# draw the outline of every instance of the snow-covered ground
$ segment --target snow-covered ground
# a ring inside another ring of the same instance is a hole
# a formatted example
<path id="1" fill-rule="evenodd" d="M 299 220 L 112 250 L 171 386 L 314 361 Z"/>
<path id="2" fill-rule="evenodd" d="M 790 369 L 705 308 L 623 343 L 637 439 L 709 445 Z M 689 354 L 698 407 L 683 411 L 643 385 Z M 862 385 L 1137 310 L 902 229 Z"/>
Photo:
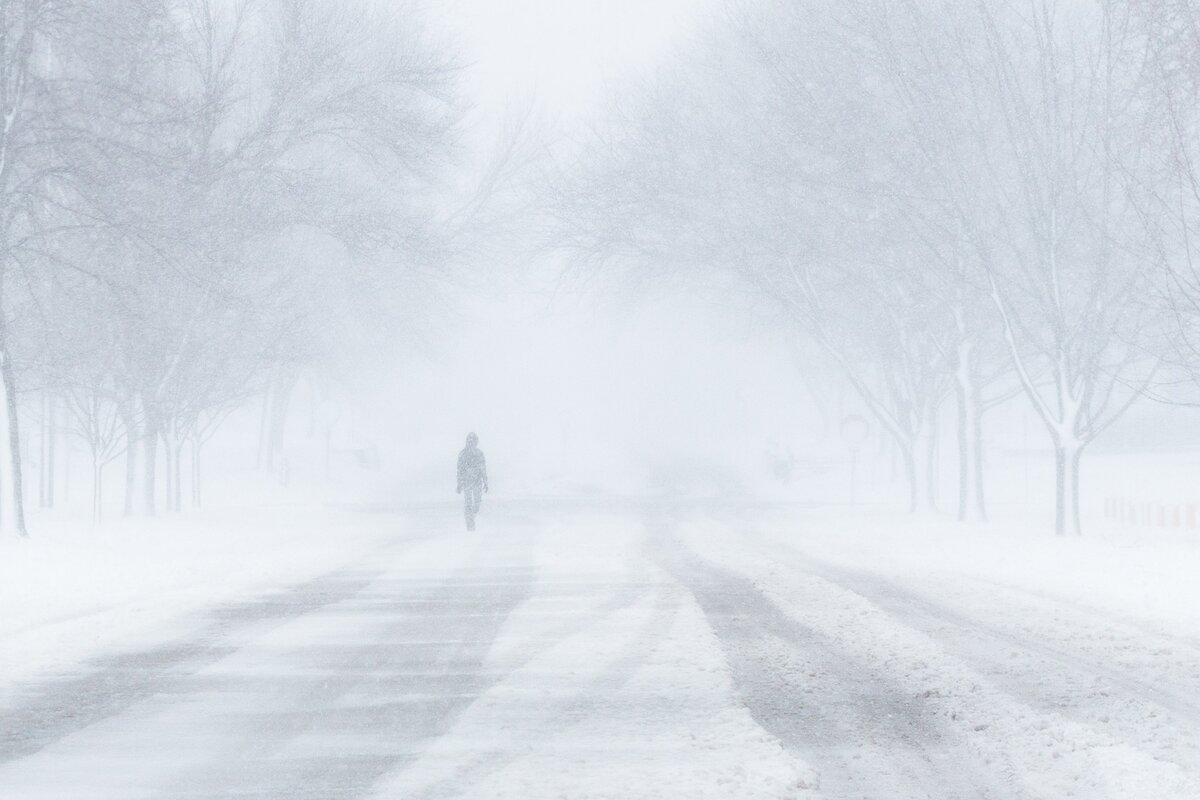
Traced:
<path id="1" fill-rule="evenodd" d="M 204 518 L 170 534 L 140 525 L 93 538 L 64 532 L 0 547 L 3 615 L 0 637 L 0 796 L 27 798 L 250 797 L 701 798 L 1192 798 L 1200 796 L 1200 545 L 1188 532 L 1102 530 L 1082 539 L 1058 539 L 1012 524 L 960 527 L 939 520 L 784 505 L 597 503 L 588 506 L 490 500 L 478 533 L 463 533 L 453 507 L 263 512 L 252 518 Z"/>
<path id="2" fill-rule="evenodd" d="M 806 513 L 722 515 L 679 534 L 698 557 L 729 571 L 735 584 L 800 627 L 811 646 L 798 648 L 801 692 L 812 699 L 809 712 L 857 733 L 814 761 L 835 796 L 902 796 L 921 787 L 931 796 L 1097 797 L 1200 797 L 1200 670 L 1200 539 L 1150 539 L 1110 530 L 1090 539 L 1058 539 L 1010 527 L 963 527 L 926 520 Z"/>
<path id="3" fill-rule="evenodd" d="M 353 514 L 329 509 L 283 506 L 255 511 L 244 508 L 221 512 L 111 521 L 98 528 L 70 516 L 41 515 L 34 520 L 32 539 L 0 536 L 0 696 L 19 680 L 42 676 L 95 655 L 154 643 L 192 624 L 191 615 L 256 594 L 289 587 L 362 555 L 399 536 L 413 535 L 411 516 Z"/>

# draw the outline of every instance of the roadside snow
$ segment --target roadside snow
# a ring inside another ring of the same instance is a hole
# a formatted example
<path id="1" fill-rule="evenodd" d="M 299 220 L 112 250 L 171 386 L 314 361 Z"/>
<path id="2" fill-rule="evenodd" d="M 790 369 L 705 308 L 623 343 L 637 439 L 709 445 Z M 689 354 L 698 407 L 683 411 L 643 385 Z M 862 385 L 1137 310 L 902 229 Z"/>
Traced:
<path id="1" fill-rule="evenodd" d="M 97 527 L 47 516 L 36 520 L 35 534 L 27 540 L 0 538 L 0 706 L 16 682 L 60 672 L 90 657 L 156 644 L 185 632 L 187 626 L 200 624 L 188 614 L 302 581 L 351 562 L 407 532 L 399 528 L 401 517 L 309 508 L 280 508 L 251 511 L 245 510 L 113 522 Z"/>
<path id="2" fill-rule="evenodd" d="M 1132 543 L 1115 531 L 1090 539 L 1059 539 L 998 526 L 967 528 L 918 518 L 897 520 L 870 515 L 841 516 L 809 510 L 726 516 L 721 522 L 701 521 L 683 526 L 685 540 L 701 557 L 747 575 L 766 597 L 849 660 L 901 689 L 923 716 L 947 731 L 946 746 L 962 752 L 955 763 L 975 783 L 1033 798 L 1200 798 L 1200 742 L 1195 734 L 1200 634 L 1197 544 L 1183 539 Z"/>
<path id="3" fill-rule="evenodd" d="M 800 514 L 786 511 L 757 516 L 750 525 L 778 541 L 793 543 L 831 563 L 870 568 L 884 574 L 929 585 L 963 583 L 992 585 L 992 591 L 1044 600 L 1200 642 L 1200 531 L 1142 530 L 1095 524 L 1084 536 L 1055 537 L 1041 525 L 1000 521 L 994 523 L 960 525 L 943 517 L 809 509 Z"/>

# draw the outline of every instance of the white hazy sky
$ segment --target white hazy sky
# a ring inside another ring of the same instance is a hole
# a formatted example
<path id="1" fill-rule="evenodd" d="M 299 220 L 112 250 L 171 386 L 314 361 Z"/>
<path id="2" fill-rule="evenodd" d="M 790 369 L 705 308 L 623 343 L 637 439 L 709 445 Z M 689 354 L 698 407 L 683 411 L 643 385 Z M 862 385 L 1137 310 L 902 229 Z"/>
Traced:
<path id="1" fill-rule="evenodd" d="M 507 98 L 519 103 L 534 95 L 539 107 L 559 119 L 588 114 L 607 94 L 631 76 L 654 66 L 701 28 L 719 6 L 719 0 L 430 0 L 430 13 L 459 43 L 466 59 L 472 64 L 470 82 L 484 107 L 503 108 Z"/>

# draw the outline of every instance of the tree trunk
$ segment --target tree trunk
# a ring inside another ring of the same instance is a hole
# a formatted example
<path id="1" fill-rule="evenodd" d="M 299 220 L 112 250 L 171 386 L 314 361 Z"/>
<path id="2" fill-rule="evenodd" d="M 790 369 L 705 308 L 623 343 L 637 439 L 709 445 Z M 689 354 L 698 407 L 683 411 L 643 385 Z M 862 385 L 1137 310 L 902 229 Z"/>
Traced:
<path id="1" fill-rule="evenodd" d="M 99 524 L 102 518 L 102 472 L 103 468 L 95 451 L 93 451 L 93 517 L 94 523 Z"/>
<path id="2" fill-rule="evenodd" d="M 271 379 L 264 390 L 262 406 L 260 416 L 258 445 L 256 463 L 256 469 L 269 469 L 267 455 L 269 444 L 269 428 L 272 388 L 275 380 Z"/>
<path id="3" fill-rule="evenodd" d="M 985 476 L 983 424 L 984 410 L 983 404 L 975 396 L 973 436 L 975 442 L 973 446 L 975 493 L 976 512 L 980 521 L 988 521 L 985 490 Z"/>
<path id="4" fill-rule="evenodd" d="M 914 449 L 911 443 L 899 445 L 905 473 L 909 488 L 909 513 L 916 513 L 919 508 L 919 480 Z"/>
<path id="5" fill-rule="evenodd" d="M 55 505 L 56 463 L 58 431 L 57 420 L 57 412 L 58 404 L 54 395 L 48 395 L 48 422 L 47 445 L 45 457 L 46 490 L 45 507 L 52 509 Z"/>
<path id="6" fill-rule="evenodd" d="M 175 484 L 174 477 L 175 460 L 171 441 L 169 435 L 165 432 L 165 425 L 162 437 L 164 448 L 164 473 L 166 494 L 165 499 L 165 510 L 169 512 L 174 511 L 175 501 L 174 494 Z"/>
<path id="7" fill-rule="evenodd" d="M 143 492 L 144 510 L 147 515 L 153 516 L 156 512 L 156 467 L 159 432 L 158 424 L 148 408 L 146 409 L 145 422 L 143 430 L 143 448 L 144 452 L 143 465 Z"/>
<path id="8" fill-rule="evenodd" d="M 295 368 L 285 367 L 279 370 L 273 382 L 268 437 L 267 470 L 274 470 L 275 458 L 283 449 L 286 422 L 290 411 L 290 404 L 295 387 L 301 377 Z"/>
<path id="9" fill-rule="evenodd" d="M 201 463 L 200 454 L 201 442 L 196 438 L 192 439 L 191 456 L 192 478 L 191 486 L 192 490 L 192 504 L 194 508 L 200 508 L 202 499 L 201 488 Z"/>
<path id="10" fill-rule="evenodd" d="M 8 346 L 7 335 L 3 320 L 0 318 L 0 379 L 5 397 L 5 407 L 7 418 L 8 438 L 10 462 L 10 477 L 12 492 L 12 519 L 15 531 L 22 537 L 28 536 L 25 520 L 23 494 L 23 470 L 21 454 L 21 443 L 16 395 L 17 391 L 16 379 Z M 0 308 L 0 317 L 4 313 Z"/>
<path id="11" fill-rule="evenodd" d="M 130 404 L 123 408 L 121 413 L 126 435 L 125 464 L 125 495 L 123 515 L 128 518 L 136 512 L 134 507 L 137 481 L 137 447 L 139 438 L 134 415 L 130 400 Z"/>
<path id="12" fill-rule="evenodd" d="M 69 446 L 65 452 L 64 456 L 63 471 L 63 496 L 64 504 L 69 506 L 71 501 L 72 476 L 71 471 L 72 462 L 71 455 L 72 451 Z"/>
<path id="13" fill-rule="evenodd" d="M 938 511 L 939 457 L 938 449 L 939 441 L 939 430 L 938 409 L 935 404 L 930 410 L 928 420 L 928 431 L 926 439 L 926 455 L 924 467 L 924 476 L 926 500 L 929 509 Z"/>
<path id="14" fill-rule="evenodd" d="M 957 519 L 961 521 L 986 519 L 983 497 L 982 460 L 982 407 L 973 369 L 973 348 L 969 342 L 962 342 L 958 349 L 958 362 L 954 377 L 956 401 L 958 460 L 959 467 Z"/>
<path id="15" fill-rule="evenodd" d="M 39 427 L 39 486 L 38 495 L 40 508 L 47 508 L 47 479 L 46 468 L 48 445 L 48 410 L 49 406 L 47 389 L 43 388 L 40 394 L 41 398 L 41 423 Z"/>
<path id="16" fill-rule="evenodd" d="M 924 436 L 918 435 L 907 437 L 895 429 L 889 429 L 891 442 L 894 446 L 894 452 L 903 470 L 905 480 L 908 486 L 909 502 L 909 512 L 914 513 L 931 507 L 931 475 L 930 456 L 932 449 Z"/>
<path id="17" fill-rule="evenodd" d="M 1056 487 L 1055 530 L 1057 535 L 1064 536 L 1070 533 L 1081 535 L 1080 511 L 1079 496 L 1080 492 L 1079 469 L 1083 446 L 1077 443 L 1064 444 L 1057 441 L 1055 445 Z"/>
<path id="18" fill-rule="evenodd" d="M 173 466 L 174 485 L 173 492 L 173 511 L 180 514 L 182 510 L 182 464 L 183 444 L 183 440 L 179 440 L 174 443 Z"/>
<path id="19" fill-rule="evenodd" d="M 962 380 L 956 379 L 955 386 L 957 423 L 958 467 L 958 502 L 957 519 L 961 522 L 966 521 L 974 506 L 974 497 L 975 484 L 972 473 L 974 468 L 974 438 L 972 434 L 972 415 L 970 410 L 968 397 L 969 389 Z"/>
<path id="20" fill-rule="evenodd" d="M 1069 504 L 1068 509 L 1069 520 L 1074 534 L 1078 536 L 1082 534 L 1080 507 L 1080 466 L 1083 449 L 1081 445 L 1071 452 L 1068 462 L 1070 477 L 1070 481 L 1067 488 Z"/>

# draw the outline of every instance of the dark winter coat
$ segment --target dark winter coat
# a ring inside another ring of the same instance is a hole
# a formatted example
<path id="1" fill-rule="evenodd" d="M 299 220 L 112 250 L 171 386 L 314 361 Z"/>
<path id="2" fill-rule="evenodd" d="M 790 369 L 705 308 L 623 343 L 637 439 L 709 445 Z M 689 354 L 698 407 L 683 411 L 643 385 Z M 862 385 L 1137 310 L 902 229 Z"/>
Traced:
<path id="1" fill-rule="evenodd" d="M 461 451 L 458 457 L 457 474 L 458 490 L 462 491 L 468 488 L 482 488 L 486 490 L 488 482 L 485 457 L 481 449 L 474 446 L 468 446 Z"/>

